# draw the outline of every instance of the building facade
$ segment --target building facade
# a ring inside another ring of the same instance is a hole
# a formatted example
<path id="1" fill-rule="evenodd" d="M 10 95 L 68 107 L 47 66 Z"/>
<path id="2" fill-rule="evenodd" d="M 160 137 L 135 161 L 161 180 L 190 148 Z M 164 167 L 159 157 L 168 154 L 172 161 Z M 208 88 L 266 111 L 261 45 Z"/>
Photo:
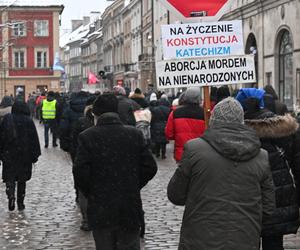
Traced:
<path id="1" fill-rule="evenodd" d="M 227 20 L 238 19 L 243 20 L 243 26 L 245 49 L 246 54 L 252 53 L 255 54 L 256 65 L 257 69 L 258 83 L 261 88 L 268 84 L 274 86 L 279 96 L 280 100 L 286 104 L 290 110 L 294 110 L 299 109 L 300 91 L 300 35 L 298 25 L 300 18 L 300 2 L 296 0 L 276 0 L 278 1 L 268 0 L 263 1 L 255 0 L 250 0 L 246 1 L 236 1 L 229 12 L 222 18 Z"/>
<path id="2" fill-rule="evenodd" d="M 57 0 L 53 5 L 50 0 L 43 3 L 35 1 L 23 1 L 16 1 L 13 5 L 7 6 L 0 5 L 0 9 L 4 9 L 1 13 L 1 35 L 0 40 L 2 45 L 1 48 L 0 58 L 1 64 L 5 65 L 5 71 L 3 75 L 4 81 L 1 81 L 1 91 L 0 95 L 9 94 L 15 95 L 21 92 L 25 96 L 35 91 L 40 91 L 49 90 L 60 91 L 60 80 L 61 72 L 52 70 L 55 54 L 59 53 L 59 22 L 60 16 L 64 8 L 63 5 L 57 5 Z"/>

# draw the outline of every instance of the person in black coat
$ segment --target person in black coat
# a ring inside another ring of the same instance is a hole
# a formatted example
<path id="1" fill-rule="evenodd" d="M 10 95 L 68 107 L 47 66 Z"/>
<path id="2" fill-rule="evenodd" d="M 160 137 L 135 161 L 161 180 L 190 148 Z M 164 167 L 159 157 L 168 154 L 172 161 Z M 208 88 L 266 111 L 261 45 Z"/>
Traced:
<path id="1" fill-rule="evenodd" d="M 136 88 L 133 95 L 130 96 L 130 99 L 134 101 L 138 104 L 139 104 L 140 107 L 144 109 L 145 108 L 149 105 L 148 104 L 145 98 L 145 97 L 142 92 L 139 88 Z"/>
<path id="2" fill-rule="evenodd" d="M 296 174 L 294 179 L 299 180 L 300 176 L 299 166 L 292 165 L 294 155 L 292 154 L 293 142 L 293 137 L 298 129 L 298 124 L 296 120 L 289 115 L 281 116 L 277 116 L 269 110 L 263 108 L 261 100 L 263 95 L 259 97 L 255 96 L 250 96 L 243 101 L 245 113 L 245 124 L 254 129 L 259 137 L 263 148 L 268 152 L 271 169 L 275 188 L 276 206 L 275 211 L 271 217 L 267 219 L 263 218 L 262 245 L 263 250 L 283 250 L 283 236 L 287 234 L 296 234 L 299 227 L 299 207 L 297 201 L 297 194 L 292 175 L 290 173 L 290 167 L 297 167 L 291 170 Z"/>
<path id="3" fill-rule="evenodd" d="M 286 105 L 280 101 L 278 96 L 276 92 L 272 86 L 271 85 L 267 85 L 264 87 L 265 93 L 264 98 L 265 108 L 266 108 L 271 111 L 275 114 L 280 115 L 285 115 L 287 112 L 288 114 L 288 109 Z"/>
<path id="4" fill-rule="evenodd" d="M 79 118 L 79 120 L 75 123 L 71 133 L 72 135 L 72 148 L 74 148 L 75 152 L 77 152 L 78 144 L 78 137 L 80 133 L 93 126 L 94 126 L 94 118 L 92 114 L 92 104 L 95 99 L 94 98 L 89 98 L 88 102 L 87 100 L 87 105 L 84 112 L 84 117 Z M 82 193 L 77 191 L 78 193 L 78 199 L 81 212 L 82 216 L 82 220 L 81 224 L 80 229 L 84 231 L 90 231 L 90 229 L 88 225 L 87 216 L 87 200 Z M 74 178 L 74 184 L 76 190 L 78 190 L 78 186 Z M 74 168 L 74 163 L 73 165 L 73 170 Z M 74 177 L 74 173 L 73 176 Z"/>
<path id="5" fill-rule="evenodd" d="M 157 159 L 161 154 L 162 159 L 166 159 L 166 146 L 168 142 L 165 135 L 165 129 L 168 119 L 170 112 L 170 107 L 169 103 L 166 99 L 162 98 L 157 102 L 157 105 L 153 106 L 151 106 L 150 110 L 152 115 L 151 124 L 151 140 L 155 145 L 155 152 Z"/>
<path id="6" fill-rule="evenodd" d="M 7 206 L 11 212 L 15 209 L 15 193 L 16 181 L 17 183 L 17 201 L 18 209 L 21 210 L 25 209 L 24 200 L 25 197 L 26 181 L 30 180 L 32 175 L 32 164 L 37 162 L 38 158 L 41 154 L 39 141 L 35 125 L 30 117 L 30 110 L 25 102 L 17 101 L 12 105 L 12 113 L 5 115 L 0 126 L 0 159 L 3 163 L 2 178 L 6 185 L 6 193 L 9 201 Z"/>
<path id="7" fill-rule="evenodd" d="M 77 93 L 72 93 L 71 96 L 69 103 L 68 103 L 63 112 L 62 116 L 60 120 L 59 135 L 60 133 L 60 146 L 64 151 L 69 152 L 71 156 L 72 162 L 74 162 L 76 150 L 71 146 L 73 146 L 72 141 L 72 133 L 71 133 L 75 123 L 76 123 L 79 118 L 84 116 L 84 111 L 89 95 L 88 93 L 82 91 Z"/>
<path id="8" fill-rule="evenodd" d="M 294 133 L 292 147 L 291 167 L 293 174 L 295 178 L 296 186 L 297 190 L 298 204 L 300 207 L 300 126 L 298 130 L 295 135 Z M 299 113 L 297 119 L 299 126 L 300 124 L 300 114 Z"/>
<path id="9" fill-rule="evenodd" d="M 134 113 L 135 111 L 140 109 L 141 107 L 134 101 L 130 99 L 126 96 L 126 92 L 124 88 L 120 86 L 115 86 L 113 89 L 114 94 L 117 96 L 118 102 L 118 113 L 122 122 L 124 125 L 128 125 L 135 126 L 136 124 Z"/>
<path id="10" fill-rule="evenodd" d="M 79 143 L 74 169 L 74 176 L 80 190 L 88 199 L 88 221 L 89 225 L 92 230 L 96 245 L 96 249 L 122 249 L 139 250 L 139 233 L 142 217 L 142 203 L 140 191 L 156 174 L 157 168 L 155 161 L 151 153 L 144 144 L 142 134 L 135 127 L 123 125 L 118 114 L 118 100 L 113 94 L 104 94 L 96 99 L 93 106 L 93 111 L 97 125 L 86 130 L 79 135 L 78 143 Z"/>

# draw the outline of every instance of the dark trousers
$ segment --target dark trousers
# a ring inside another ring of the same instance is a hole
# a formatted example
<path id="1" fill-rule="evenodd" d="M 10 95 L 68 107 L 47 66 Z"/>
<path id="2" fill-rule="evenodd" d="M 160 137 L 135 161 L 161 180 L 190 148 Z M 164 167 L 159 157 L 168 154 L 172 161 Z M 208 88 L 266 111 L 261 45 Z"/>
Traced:
<path id="1" fill-rule="evenodd" d="M 95 242 L 96 246 L 96 250 L 140 250 L 140 234 L 139 230 L 131 231 L 125 230 L 121 228 L 117 228 L 115 229 L 99 229 L 93 230 L 93 235 Z"/>
<path id="2" fill-rule="evenodd" d="M 262 249 L 265 250 L 284 250 L 283 245 L 283 235 L 279 236 L 274 236 L 262 237 Z"/>
<path id="3" fill-rule="evenodd" d="M 166 154 L 166 143 L 155 143 L 155 152 L 156 156 L 160 156 L 160 152 L 162 156 L 165 156 Z"/>
<path id="4" fill-rule="evenodd" d="M 86 197 L 82 194 L 83 193 L 79 191 L 79 206 L 81 211 L 82 217 L 82 224 L 87 223 L 87 201 Z"/>
<path id="5" fill-rule="evenodd" d="M 23 201 L 25 196 L 26 184 L 26 182 L 17 182 L 17 198 L 19 201 Z M 15 192 L 16 182 L 12 181 L 13 182 L 6 182 L 6 192 L 8 199 L 14 198 L 15 200 Z"/>
<path id="6" fill-rule="evenodd" d="M 44 123 L 44 129 L 45 145 L 47 145 L 48 147 L 49 143 L 49 130 L 51 129 L 52 134 L 53 138 L 52 142 L 54 143 L 52 144 L 56 144 L 57 136 L 57 129 L 56 120 L 54 119 L 52 120 L 45 120 Z"/>

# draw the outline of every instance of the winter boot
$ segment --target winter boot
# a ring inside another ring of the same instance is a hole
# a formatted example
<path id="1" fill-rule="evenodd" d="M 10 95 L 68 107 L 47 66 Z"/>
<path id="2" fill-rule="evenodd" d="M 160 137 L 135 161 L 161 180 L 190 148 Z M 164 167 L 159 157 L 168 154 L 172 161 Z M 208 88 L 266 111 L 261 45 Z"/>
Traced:
<path id="1" fill-rule="evenodd" d="M 8 203 L 8 207 L 9 211 L 13 211 L 15 208 L 15 198 L 9 198 Z"/>
<path id="2" fill-rule="evenodd" d="M 18 199 L 17 202 L 18 210 L 22 211 L 23 210 L 25 209 L 24 200 L 24 198 L 20 198 L 22 199 Z"/>
<path id="3" fill-rule="evenodd" d="M 83 220 L 81 224 L 80 229 L 84 231 L 91 231 L 91 230 L 87 222 L 88 221 Z"/>

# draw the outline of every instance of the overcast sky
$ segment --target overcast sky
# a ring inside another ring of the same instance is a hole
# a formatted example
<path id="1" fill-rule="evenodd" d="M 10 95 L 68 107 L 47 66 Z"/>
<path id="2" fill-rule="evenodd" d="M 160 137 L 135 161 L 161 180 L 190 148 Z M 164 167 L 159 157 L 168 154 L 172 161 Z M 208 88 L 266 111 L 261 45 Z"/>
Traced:
<path id="1" fill-rule="evenodd" d="M 71 20 L 74 19 L 80 19 L 84 16 L 89 16 L 90 12 L 93 11 L 99 11 L 103 13 L 103 12 L 108 5 L 112 3 L 111 1 L 101 0 L 60 0 L 64 3 L 65 8 L 62 15 L 62 32 L 66 29 L 70 29 L 71 27 Z"/>

